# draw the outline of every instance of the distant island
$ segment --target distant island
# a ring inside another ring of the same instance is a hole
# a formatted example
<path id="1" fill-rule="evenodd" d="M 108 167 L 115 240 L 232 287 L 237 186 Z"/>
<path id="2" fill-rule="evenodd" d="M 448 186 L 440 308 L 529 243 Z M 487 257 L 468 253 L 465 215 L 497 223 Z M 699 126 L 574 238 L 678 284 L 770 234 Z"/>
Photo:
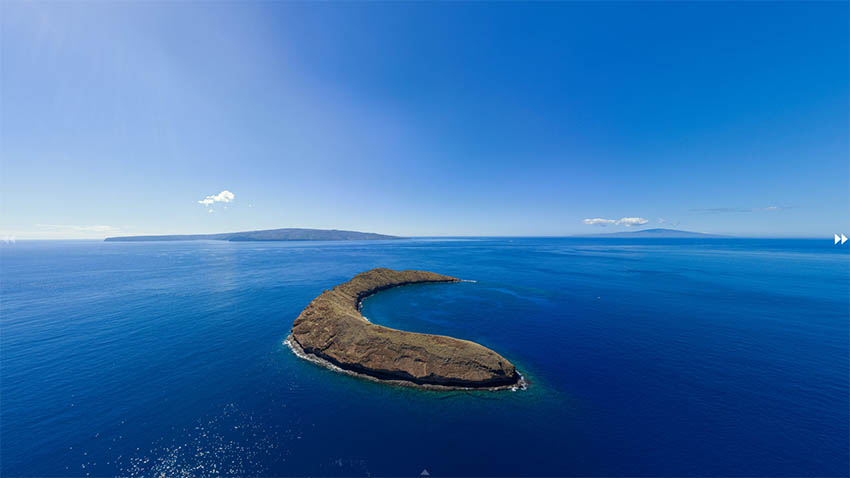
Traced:
<path id="1" fill-rule="evenodd" d="M 412 270 L 400 271 L 383 268 L 377 268 L 359 274 L 349 281 L 338 285 L 315 298 L 294 321 L 291 333 L 286 342 L 298 356 L 337 370 L 378 381 L 400 385 L 444 389 L 503 389 L 516 387 L 521 384 L 522 378 L 512 363 L 497 353 L 477 343 L 445 336 L 408 332 L 373 324 L 360 314 L 362 299 L 383 290 L 404 285 L 423 283 L 460 282 L 457 278 L 429 272 Z"/>
<path id="2" fill-rule="evenodd" d="M 581 235 L 576 237 L 590 237 L 594 238 L 613 237 L 638 238 L 720 238 L 725 236 L 679 230 L 662 228 L 655 228 L 653 229 L 648 229 L 633 231 Z"/>
<path id="3" fill-rule="evenodd" d="M 104 241 L 123 241 L 127 242 L 148 241 L 182 241 L 205 240 L 217 240 L 234 242 L 247 241 L 334 241 L 357 240 L 388 240 L 403 239 L 402 237 L 372 233 L 352 231 L 293 228 L 276 229 L 228 233 L 210 234 L 128 236 L 108 237 Z"/>

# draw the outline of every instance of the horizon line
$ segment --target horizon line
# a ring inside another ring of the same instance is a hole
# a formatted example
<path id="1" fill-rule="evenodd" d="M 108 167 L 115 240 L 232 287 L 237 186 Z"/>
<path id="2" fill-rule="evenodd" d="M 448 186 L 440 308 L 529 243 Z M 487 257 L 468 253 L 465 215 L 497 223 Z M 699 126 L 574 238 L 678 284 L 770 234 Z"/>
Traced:
<path id="1" fill-rule="evenodd" d="M 402 239 L 447 239 L 456 238 L 463 239 L 467 238 L 524 239 L 544 238 L 549 239 L 569 238 L 576 239 L 628 239 L 628 236 L 621 236 L 616 233 L 603 233 L 599 234 L 581 234 L 559 235 L 534 234 L 526 235 L 488 235 L 484 234 L 478 235 L 430 235 L 392 236 Z M 750 235 L 711 233 L 698 233 L 707 235 L 703 237 L 645 237 L 636 236 L 631 239 L 785 239 L 806 239 L 833 240 L 832 234 L 828 237 L 808 235 Z M 191 235 L 196 235 L 191 233 L 184 234 L 152 234 L 117 236 L 91 237 L 62 237 L 40 238 L 18 238 L 13 235 L 8 235 L 4 238 L 0 238 L 0 244 L 29 241 L 92 241 L 111 242 L 104 239 L 116 237 L 172 236 Z M 246 241 L 244 242 L 345 242 L 362 241 L 375 242 L 383 239 L 324 240 L 290 240 Z M 160 241 L 138 241 L 142 242 L 192 242 L 188 240 L 178 240 L 172 241 L 162 240 Z M 198 233 L 197 235 L 212 234 L 219 233 Z M 193 241 L 202 241 L 206 239 L 194 239 Z M 207 239 L 211 241 L 219 241 L 215 239 Z M 384 239 L 388 241 L 396 239 Z"/>

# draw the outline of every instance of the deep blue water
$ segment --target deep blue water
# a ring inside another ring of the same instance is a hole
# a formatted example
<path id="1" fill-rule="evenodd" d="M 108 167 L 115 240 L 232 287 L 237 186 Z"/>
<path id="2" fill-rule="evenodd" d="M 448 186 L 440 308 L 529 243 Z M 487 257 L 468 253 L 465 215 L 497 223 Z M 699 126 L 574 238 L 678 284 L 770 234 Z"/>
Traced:
<path id="1" fill-rule="evenodd" d="M 0 246 L 2 299 L 0 330 L 0 468 L 1 475 L 78 476 L 229 473 L 271 475 L 417 475 L 425 468 L 433 475 L 718 475 L 722 476 L 848 475 L 848 308 L 850 304 L 850 249 L 825 240 L 472 239 L 352 243 L 262 243 L 178 242 L 170 243 L 24 242 Z M 296 315 L 321 291 L 376 266 L 430 270 L 478 281 L 405 287 L 384 292 L 365 301 L 364 314 L 374 322 L 410 330 L 450 335 L 481 342 L 512 360 L 533 383 L 528 390 L 513 392 L 437 392 L 391 387 L 337 374 L 297 358 L 282 344 Z"/>

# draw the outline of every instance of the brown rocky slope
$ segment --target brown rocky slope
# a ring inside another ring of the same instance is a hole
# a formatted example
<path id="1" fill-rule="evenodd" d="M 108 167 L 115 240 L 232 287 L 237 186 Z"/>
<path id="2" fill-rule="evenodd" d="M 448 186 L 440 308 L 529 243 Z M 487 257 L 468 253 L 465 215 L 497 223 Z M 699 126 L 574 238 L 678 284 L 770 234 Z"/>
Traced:
<path id="1" fill-rule="evenodd" d="M 325 291 L 311 302 L 294 321 L 292 332 L 288 340 L 293 349 L 307 358 L 335 366 L 345 371 L 383 381 L 390 381 L 400 384 L 440 388 L 507 388 L 517 385 L 521 379 L 513 364 L 497 353 L 476 343 L 450 337 L 401 331 L 371 323 L 360 314 L 360 303 L 366 297 L 387 288 L 419 283 L 456 282 L 460 279 L 430 272 L 409 270 L 405 271 L 377 268 L 359 274 L 349 281 Z"/>

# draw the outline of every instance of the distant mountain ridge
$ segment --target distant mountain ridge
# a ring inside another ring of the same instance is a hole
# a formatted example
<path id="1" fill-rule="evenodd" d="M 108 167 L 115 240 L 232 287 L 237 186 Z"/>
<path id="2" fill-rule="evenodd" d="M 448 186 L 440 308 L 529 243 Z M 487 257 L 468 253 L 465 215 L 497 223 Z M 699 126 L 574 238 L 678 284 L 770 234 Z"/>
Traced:
<path id="1" fill-rule="evenodd" d="M 402 237 L 372 233 L 353 231 L 294 228 L 276 229 L 214 234 L 157 235 L 107 237 L 104 241 L 125 242 L 160 241 L 219 240 L 232 242 L 253 241 L 333 241 L 356 240 L 388 240 L 403 239 Z"/>
<path id="2" fill-rule="evenodd" d="M 617 237 L 640 238 L 720 238 L 725 236 L 695 232 L 671 229 L 658 228 L 633 231 L 629 231 L 583 235 L 579 237 Z"/>

